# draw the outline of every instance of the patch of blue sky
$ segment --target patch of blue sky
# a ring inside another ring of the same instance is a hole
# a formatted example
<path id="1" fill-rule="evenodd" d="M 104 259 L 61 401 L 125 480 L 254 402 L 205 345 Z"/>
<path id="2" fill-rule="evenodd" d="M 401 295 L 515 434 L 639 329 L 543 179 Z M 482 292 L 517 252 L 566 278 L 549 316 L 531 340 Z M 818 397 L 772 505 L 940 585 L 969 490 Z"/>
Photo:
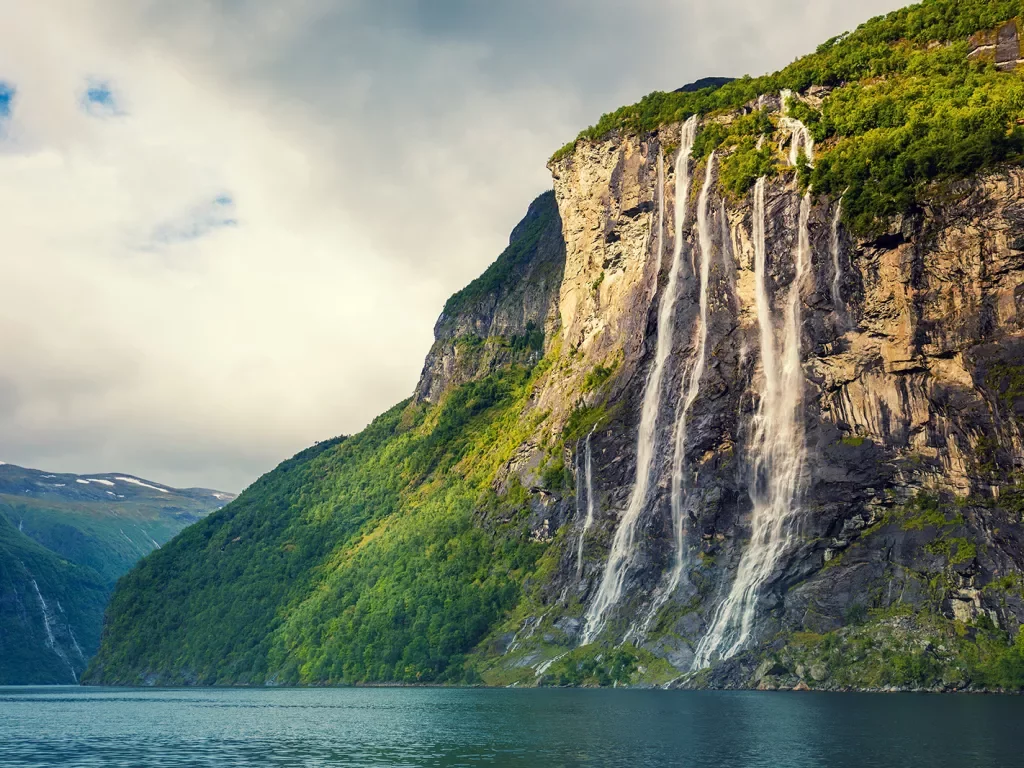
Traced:
<path id="1" fill-rule="evenodd" d="M 11 84 L 5 81 L 0 80 L 0 118 L 6 118 L 10 117 L 13 103 L 16 93 L 16 88 Z"/>
<path id="2" fill-rule="evenodd" d="M 236 217 L 234 199 L 228 194 L 220 194 L 208 202 L 198 205 L 181 216 L 166 222 L 155 229 L 151 240 L 158 245 L 168 245 L 196 240 L 222 228 L 237 227 L 239 223 Z"/>
<path id="3" fill-rule="evenodd" d="M 117 98 L 109 83 L 105 81 L 90 81 L 82 100 L 83 108 L 91 115 L 100 117 L 124 114 Z"/>

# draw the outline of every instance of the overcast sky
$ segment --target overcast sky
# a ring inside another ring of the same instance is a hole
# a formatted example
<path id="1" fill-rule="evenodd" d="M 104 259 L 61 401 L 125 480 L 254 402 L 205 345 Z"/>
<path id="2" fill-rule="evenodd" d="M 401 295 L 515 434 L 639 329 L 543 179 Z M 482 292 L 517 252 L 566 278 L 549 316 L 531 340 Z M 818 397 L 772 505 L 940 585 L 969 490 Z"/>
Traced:
<path id="1" fill-rule="evenodd" d="M 833 35 L 903 3 L 888 0 L 347 0 L 0 0 L 4 37 L 0 60 L 0 201 L 4 213 L 0 282 L 0 460 L 50 470 L 78 472 L 121 471 L 176 485 L 202 485 L 236 492 L 289 455 L 320 439 L 354 431 L 412 391 L 444 300 L 495 259 L 531 199 L 551 185 L 545 163 L 550 153 L 604 113 L 654 90 L 673 89 L 702 76 L 756 74 L 776 69 Z"/>

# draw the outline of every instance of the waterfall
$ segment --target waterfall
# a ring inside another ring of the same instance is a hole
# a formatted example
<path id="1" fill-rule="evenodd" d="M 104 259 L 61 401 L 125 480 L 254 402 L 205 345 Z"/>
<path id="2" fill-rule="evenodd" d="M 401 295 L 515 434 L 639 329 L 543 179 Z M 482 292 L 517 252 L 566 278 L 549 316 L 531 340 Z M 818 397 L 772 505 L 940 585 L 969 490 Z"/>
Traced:
<path id="1" fill-rule="evenodd" d="M 678 586 L 684 564 L 684 504 L 685 456 L 688 416 L 700 392 L 700 386 L 706 366 L 706 350 L 708 330 L 708 302 L 710 267 L 713 246 L 708 211 L 708 201 L 712 185 L 715 156 L 713 151 L 707 165 L 705 180 L 698 200 L 698 234 L 700 251 L 699 296 L 699 308 L 693 361 L 681 393 L 681 401 L 676 425 L 672 472 L 672 489 L 671 502 L 675 549 L 675 561 L 665 595 L 670 595 Z"/>
<path id="2" fill-rule="evenodd" d="M 664 184 L 664 152 L 659 148 L 657 180 L 658 200 L 658 243 L 657 247 L 658 261 L 658 269 L 654 276 L 654 291 L 656 292 L 657 284 L 662 266 L 662 262 L 664 254 L 664 235 L 665 207 Z"/>
<path id="3" fill-rule="evenodd" d="M 831 286 L 831 294 L 836 315 L 841 315 L 844 308 L 840 292 L 842 276 L 840 261 L 840 251 L 841 247 L 839 226 L 841 222 L 842 208 L 841 198 L 836 205 L 831 226 L 830 241 L 830 247 L 833 270 L 833 278 Z"/>
<path id="4" fill-rule="evenodd" d="M 784 318 L 781 348 L 777 348 L 767 283 L 765 229 L 765 181 L 762 177 L 755 186 L 753 220 L 755 256 L 756 302 L 764 383 L 753 424 L 749 494 L 753 503 L 751 540 L 742 555 L 735 579 L 728 595 L 716 610 L 709 630 L 696 647 L 693 669 L 698 670 L 709 666 L 714 657 L 729 658 L 741 650 L 750 637 L 760 590 L 791 545 L 806 452 L 802 425 L 803 379 L 800 344 L 801 308 L 801 288 L 810 275 L 810 254 L 809 222 L 811 206 L 810 192 L 801 199 L 794 277 L 789 289 Z"/>
<path id="5" fill-rule="evenodd" d="M 593 433 L 593 429 L 587 436 L 585 442 L 584 473 L 584 482 L 586 494 L 586 515 L 583 527 L 579 537 L 577 557 L 577 579 L 582 575 L 584 541 L 587 533 L 592 526 L 594 521 L 595 506 L 594 502 L 591 440 Z"/>
<path id="6" fill-rule="evenodd" d="M 789 158 L 789 164 L 795 167 L 798 162 L 800 149 L 802 144 L 809 165 L 814 166 L 814 140 L 808 128 L 802 122 L 787 115 L 786 102 L 794 96 L 790 90 L 783 90 L 780 95 L 782 112 L 780 125 L 788 131 L 790 143 Z"/>
<path id="7" fill-rule="evenodd" d="M 35 579 L 31 578 L 32 584 L 41 608 L 46 638 L 46 646 L 55 653 L 68 668 L 76 684 L 79 682 L 73 666 L 68 658 L 57 642 L 52 629 L 55 618 L 50 607 L 49 607 L 42 594 Z"/>
<path id="8" fill-rule="evenodd" d="M 636 474 L 628 504 L 616 532 L 598 591 L 587 612 L 582 643 L 587 644 L 593 641 L 603 629 L 607 611 L 620 600 L 625 577 L 633 561 L 636 527 L 647 500 L 656 445 L 656 430 L 661 401 L 665 366 L 673 347 L 673 314 L 677 299 L 689 184 L 689 166 L 698 120 L 693 116 L 682 126 L 681 141 L 675 168 L 675 237 L 672 262 L 666 287 L 659 303 L 655 358 L 651 365 L 646 381 L 637 443 Z M 659 195 L 664 195 L 663 188 L 659 188 Z"/>
<path id="9" fill-rule="evenodd" d="M 671 480 L 671 506 L 675 551 L 675 559 L 666 584 L 657 594 L 643 620 L 631 627 L 626 637 L 642 640 L 660 610 L 678 588 L 684 568 L 685 538 L 684 516 L 685 510 L 685 453 L 688 415 L 700 392 L 700 385 L 706 366 L 707 323 L 710 268 L 713 247 L 708 210 L 708 204 L 713 181 L 713 171 L 716 155 L 712 151 L 707 164 L 705 178 L 698 200 L 697 212 L 698 236 L 700 254 L 699 289 L 699 306 L 692 361 L 681 390 L 673 441 L 674 445 Z"/>

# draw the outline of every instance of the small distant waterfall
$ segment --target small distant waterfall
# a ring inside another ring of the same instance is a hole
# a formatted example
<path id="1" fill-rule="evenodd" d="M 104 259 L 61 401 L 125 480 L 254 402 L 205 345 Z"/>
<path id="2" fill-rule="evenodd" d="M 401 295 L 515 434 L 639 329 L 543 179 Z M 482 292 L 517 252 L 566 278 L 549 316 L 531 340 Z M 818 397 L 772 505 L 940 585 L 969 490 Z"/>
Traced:
<path id="1" fill-rule="evenodd" d="M 586 514 L 583 527 L 579 537 L 577 557 L 577 579 L 582 575 L 584 541 L 588 532 L 593 525 L 595 508 L 594 500 L 591 443 L 593 430 L 587 436 L 585 442 L 585 452 L 583 473 L 586 503 Z"/>
<path id="2" fill-rule="evenodd" d="M 841 293 L 842 269 L 840 263 L 840 252 L 841 248 L 840 233 L 840 227 L 842 212 L 842 200 L 840 199 L 836 205 L 831 226 L 830 241 L 830 247 L 833 270 L 833 278 L 831 286 L 831 294 L 834 308 L 837 314 L 841 316 L 844 310 Z"/>
<path id="3" fill-rule="evenodd" d="M 728 595 L 716 610 L 709 629 L 696 648 L 693 670 L 708 667 L 714 658 L 729 658 L 741 650 L 750 637 L 760 590 L 792 543 L 793 529 L 806 454 L 802 420 L 802 409 L 804 381 L 800 351 L 801 289 L 809 277 L 811 250 L 809 232 L 811 201 L 809 192 L 801 199 L 794 277 L 789 289 L 784 318 L 781 346 L 777 346 L 767 283 L 765 228 L 765 181 L 762 177 L 755 186 L 753 220 L 755 260 L 756 303 L 764 383 L 753 424 L 751 447 L 751 476 L 749 492 L 753 505 L 751 540 L 743 552 L 736 576 Z M 813 162 L 813 143 L 805 146 L 809 161 Z M 794 140 L 806 130 L 798 127 L 793 130 Z"/>
<path id="4" fill-rule="evenodd" d="M 802 122 L 787 115 L 786 102 L 794 96 L 790 90 L 783 90 L 780 95 L 783 113 L 779 124 L 788 131 L 790 140 L 789 159 L 790 165 L 795 167 L 798 163 L 801 146 L 808 162 L 812 167 L 814 163 L 814 140 L 808 128 Z"/>
<path id="5" fill-rule="evenodd" d="M 637 446 L 636 476 L 626 510 L 617 528 L 599 589 L 587 612 L 582 639 L 583 644 L 591 643 L 603 629 L 608 611 L 621 597 L 624 579 L 634 559 L 636 526 L 648 498 L 656 445 L 656 430 L 662 395 L 665 366 L 673 347 L 673 315 L 677 299 L 689 184 L 689 164 L 698 121 L 694 115 L 683 125 L 675 172 L 675 240 L 668 282 L 659 303 L 655 358 L 646 379 Z M 663 187 L 658 192 L 663 196 Z"/>
<path id="6" fill-rule="evenodd" d="M 42 594 L 34 577 L 30 579 L 40 605 L 43 619 L 47 647 L 53 651 L 68 668 L 76 685 L 78 681 L 78 679 L 73 666 L 64 651 L 57 642 L 53 631 L 53 627 L 55 620 L 52 610 L 47 603 Z"/>

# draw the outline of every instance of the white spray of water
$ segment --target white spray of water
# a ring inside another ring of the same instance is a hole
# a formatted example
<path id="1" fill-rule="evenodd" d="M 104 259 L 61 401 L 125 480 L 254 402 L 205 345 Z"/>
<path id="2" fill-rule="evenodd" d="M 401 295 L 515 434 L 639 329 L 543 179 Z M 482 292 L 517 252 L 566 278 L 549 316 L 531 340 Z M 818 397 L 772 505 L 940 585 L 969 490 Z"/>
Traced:
<path id="1" fill-rule="evenodd" d="M 695 332 L 694 351 L 688 374 L 684 379 L 674 431 L 674 446 L 671 481 L 671 506 L 675 551 L 675 559 L 666 585 L 656 596 L 638 631 L 642 638 L 661 608 L 678 588 L 685 564 L 685 457 L 688 416 L 700 392 L 700 386 L 706 367 L 706 350 L 708 330 L 708 309 L 710 270 L 713 245 L 708 207 L 713 178 L 715 155 L 712 151 L 707 164 L 704 183 L 698 199 L 697 218 L 700 255 L 699 288 L 699 309 Z"/>
<path id="2" fill-rule="evenodd" d="M 55 618 L 51 609 L 44 598 L 35 579 L 32 577 L 31 582 L 40 604 L 46 637 L 46 646 L 54 652 L 68 668 L 76 685 L 78 681 L 78 679 L 73 666 L 65 653 L 56 640 L 53 631 L 53 625 Z"/>
<path id="3" fill-rule="evenodd" d="M 841 314 L 843 310 L 843 304 L 841 296 L 841 290 L 842 271 L 840 260 L 841 243 L 840 238 L 840 227 L 842 211 L 842 200 L 840 199 L 836 205 L 831 226 L 830 243 L 833 271 L 833 278 L 831 286 L 831 295 L 836 313 Z"/>
<path id="4" fill-rule="evenodd" d="M 814 140 L 807 126 L 800 121 L 787 115 L 787 104 L 793 97 L 792 92 L 784 89 L 781 93 L 781 99 L 783 114 L 779 124 L 788 131 L 790 144 L 789 157 L 790 166 L 797 166 L 802 145 L 808 164 L 813 167 L 814 161 Z"/>
<path id="5" fill-rule="evenodd" d="M 810 194 L 804 195 L 800 205 L 795 275 L 789 290 L 780 349 L 777 350 L 767 284 L 765 232 L 765 181 L 762 177 L 755 186 L 754 223 L 756 306 L 759 325 L 764 386 L 753 423 L 751 480 L 749 491 L 753 504 L 751 541 L 744 551 L 729 594 L 716 611 L 710 628 L 695 650 L 694 671 L 709 666 L 714 658 L 729 658 L 741 650 L 750 637 L 760 590 L 792 543 L 805 458 L 805 444 L 801 417 L 804 383 L 800 349 L 801 287 L 809 276 L 811 250 L 809 234 Z"/>
<path id="6" fill-rule="evenodd" d="M 598 591 L 587 612 L 582 644 L 593 642 L 603 629 L 608 611 L 621 597 L 624 580 L 634 558 L 636 526 L 647 500 L 656 445 L 656 430 L 661 401 L 665 365 L 671 353 L 673 344 L 673 314 L 677 298 L 689 184 L 689 164 L 698 121 L 694 115 L 683 126 L 675 173 L 675 237 L 673 257 L 668 281 L 659 305 L 655 358 L 649 371 L 645 387 L 637 447 L 636 476 L 628 504 L 616 532 Z"/>
<path id="7" fill-rule="evenodd" d="M 64 618 L 67 630 L 72 643 L 77 654 L 83 662 L 85 659 L 84 654 L 79 644 L 78 643 L 66 614 L 59 600 L 56 600 L 56 604 L 58 609 Z"/>
<path id="8" fill-rule="evenodd" d="M 584 455 L 584 482 L 586 502 L 586 515 L 583 527 L 579 537 L 577 557 L 577 579 L 582 575 L 584 540 L 594 521 L 595 509 L 593 486 L 592 453 L 591 445 L 593 430 L 586 437 Z"/>
<path id="9" fill-rule="evenodd" d="M 550 667 L 556 662 L 568 654 L 569 650 L 562 653 L 542 663 L 535 668 L 535 674 L 538 678 L 545 674 Z"/>
<path id="10" fill-rule="evenodd" d="M 528 617 L 520 628 L 515 634 L 512 639 L 506 653 L 513 653 L 535 634 L 536 631 L 546 617 L 549 612 L 545 613 L 535 617 Z M 521 639 L 520 636 L 525 632 L 526 633 Z"/>

